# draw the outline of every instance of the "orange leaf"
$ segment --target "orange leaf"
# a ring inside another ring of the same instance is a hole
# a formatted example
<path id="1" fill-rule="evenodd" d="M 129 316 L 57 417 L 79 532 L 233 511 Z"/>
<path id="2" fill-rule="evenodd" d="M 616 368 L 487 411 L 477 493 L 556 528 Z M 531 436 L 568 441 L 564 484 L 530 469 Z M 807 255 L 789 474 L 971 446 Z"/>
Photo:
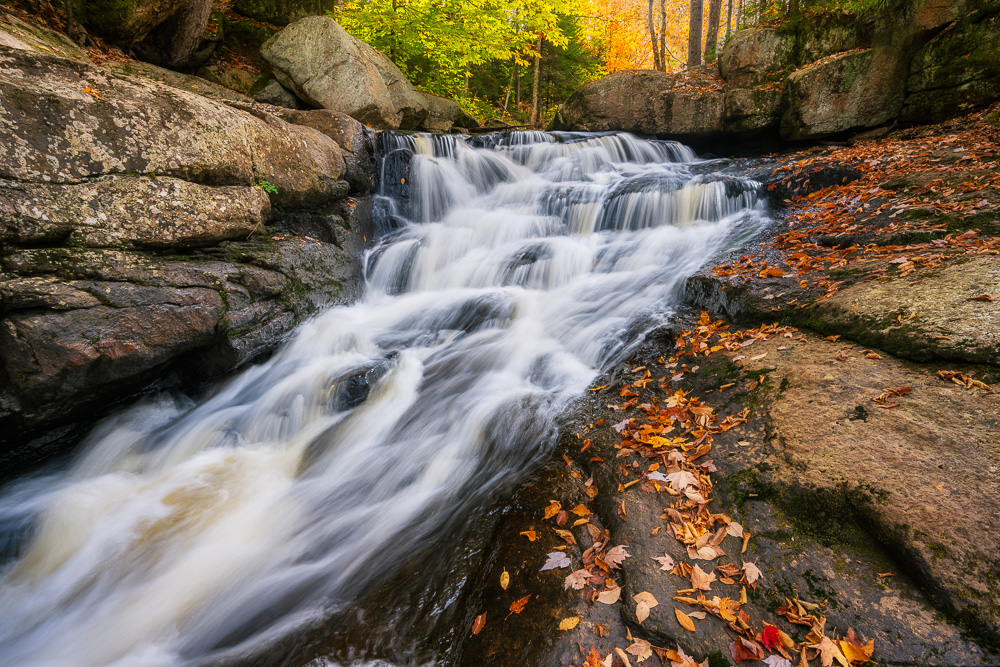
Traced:
<path id="1" fill-rule="evenodd" d="M 676 617 L 680 625 L 687 630 L 695 633 L 696 629 L 694 622 L 688 615 L 676 608 L 674 608 Z"/>
<path id="2" fill-rule="evenodd" d="M 486 617 L 486 612 L 477 616 L 474 621 L 471 632 L 472 635 L 478 635 L 485 625 Z"/>

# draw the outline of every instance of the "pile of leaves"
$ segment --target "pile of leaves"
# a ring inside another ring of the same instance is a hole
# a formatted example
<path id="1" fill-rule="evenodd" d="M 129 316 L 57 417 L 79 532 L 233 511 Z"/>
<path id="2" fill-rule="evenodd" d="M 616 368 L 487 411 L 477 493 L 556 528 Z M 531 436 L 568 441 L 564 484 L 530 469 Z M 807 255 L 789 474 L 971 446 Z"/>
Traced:
<path id="1" fill-rule="evenodd" d="M 794 658 L 799 666 L 850 667 L 869 661 L 874 651 L 874 640 L 864 642 L 852 628 L 841 636 L 827 629 L 822 605 L 792 598 L 773 612 L 792 624 L 809 625 L 809 632 L 799 643 L 772 622 L 756 626 L 741 607 L 747 603 L 747 589 L 754 590 L 764 575 L 755 562 L 743 559 L 753 536 L 727 514 L 712 511 L 714 463 L 707 456 L 713 448 L 713 436 L 741 426 L 750 414 L 746 408 L 724 417 L 692 394 L 671 385 L 698 368 L 687 363 L 723 350 L 739 351 L 760 340 L 795 336 L 795 328 L 767 325 L 739 331 L 703 312 L 693 329 L 680 331 L 672 357 L 658 360 L 659 369 L 643 366 L 630 369 L 634 377 L 620 388 L 621 404 L 607 406 L 627 414 L 620 422 L 608 426 L 601 419 L 576 434 L 584 453 L 592 446 L 591 429 L 609 429 L 614 435 L 620 495 L 630 489 L 668 499 L 653 534 L 669 534 L 683 546 L 688 558 L 676 560 L 667 553 L 654 558 L 664 576 L 676 576 L 684 582 L 668 603 L 643 590 L 623 600 L 620 567 L 631 555 L 627 544 L 612 544 L 610 533 L 590 523 L 592 510 L 582 503 L 570 508 L 553 499 L 541 509 L 541 519 L 564 544 L 546 554 L 539 572 L 569 571 L 560 575 L 563 589 L 580 591 L 588 604 L 627 605 L 637 633 L 653 608 L 670 603 L 679 626 L 693 633 L 712 616 L 733 634 L 729 649 L 733 662 L 762 659 L 772 667 L 790 667 Z M 580 667 L 631 667 L 655 655 L 671 667 L 707 667 L 679 647 L 657 647 L 626 629 L 629 644 L 603 654 L 591 645 Z M 591 541 L 577 564 L 567 550 L 578 543 L 574 529 L 582 527 Z M 530 594 L 511 603 L 508 616 L 521 613 L 532 598 Z M 740 587 L 738 596 L 723 596 L 712 586 L 722 584 Z M 557 627 L 564 631 L 574 629 L 582 619 L 574 616 L 562 619 Z M 591 502 L 599 493 L 592 476 L 583 485 Z M 476 618 L 471 631 L 476 635 L 485 628 L 485 614 Z M 618 520 L 628 521 L 624 500 L 617 507 Z M 534 543 L 539 531 L 533 528 L 520 534 Z M 499 582 L 505 591 L 509 585 L 509 576 L 505 569 Z M 593 456 L 591 464 L 605 464 L 604 458 Z M 597 624 L 596 633 L 603 638 L 603 628 Z"/>

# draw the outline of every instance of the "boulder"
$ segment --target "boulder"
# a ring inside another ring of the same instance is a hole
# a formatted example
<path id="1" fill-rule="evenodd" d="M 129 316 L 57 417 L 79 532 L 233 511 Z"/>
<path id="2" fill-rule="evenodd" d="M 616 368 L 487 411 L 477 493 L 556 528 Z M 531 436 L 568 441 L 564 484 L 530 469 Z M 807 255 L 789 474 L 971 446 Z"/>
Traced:
<path id="1" fill-rule="evenodd" d="M 367 44 L 351 36 L 331 18 L 314 16 L 297 21 L 267 41 L 260 50 L 279 83 L 310 105 L 346 114 L 363 123 L 382 129 L 420 129 L 435 132 L 446 132 L 455 127 L 478 127 L 479 123 L 452 100 L 416 90 L 394 63 Z"/>
<path id="2" fill-rule="evenodd" d="M 318 110 L 290 110 L 282 114 L 282 118 L 288 122 L 313 128 L 334 140 L 341 147 L 344 160 L 342 178 L 349 183 L 351 194 L 366 194 L 373 191 L 376 172 L 376 158 L 375 133 L 346 114 L 324 109 Z"/>
<path id="3" fill-rule="evenodd" d="M 189 2 L 189 0 L 90 0 L 76 3 L 75 18 L 89 30 L 123 46 L 130 47 L 142 41 L 155 27 L 159 25 Z"/>
<path id="4" fill-rule="evenodd" d="M 144 40 L 135 46 L 134 51 L 144 59 L 174 69 L 183 69 L 196 67 L 204 63 L 215 51 L 216 41 L 204 42 L 203 36 L 212 11 L 212 0 L 189 0 L 162 23 L 154 28 Z"/>
<path id="5" fill-rule="evenodd" d="M 280 84 L 273 75 L 264 75 L 256 80 L 250 88 L 247 94 L 256 101 L 266 104 L 291 109 L 299 109 L 304 107 L 303 103 L 289 90 Z"/>
<path id="6" fill-rule="evenodd" d="M 874 48 L 853 51 L 829 57 L 795 71 L 784 80 L 780 134 L 782 138 L 788 140 L 803 140 L 816 139 L 850 130 L 876 127 L 896 118 L 903 104 L 905 76 L 905 65 L 894 50 L 887 48 Z"/>
<path id="7" fill-rule="evenodd" d="M 0 158 L 0 178 L 29 182 L 69 183 L 109 174 L 137 173 L 170 176 L 208 185 L 252 185 L 265 180 L 276 188 L 274 203 L 280 207 L 322 203 L 340 192 L 338 181 L 344 161 L 337 143 L 313 129 L 288 124 L 274 116 L 262 112 L 253 115 L 162 84 L 118 76 L 113 71 L 53 57 L 0 48 L 0 93 L 5 101 L 0 111 L 0 127 L 7 138 L 7 149 Z"/>
<path id="8" fill-rule="evenodd" d="M 419 129 L 428 115 L 427 102 L 422 93 L 416 90 L 391 61 L 368 45 L 349 35 L 336 21 L 328 17 L 308 17 L 289 26 L 265 43 L 261 51 L 279 82 L 291 90 L 301 99 L 314 106 L 345 113 L 359 121 L 380 129 Z"/>
<path id="9" fill-rule="evenodd" d="M 198 76 L 178 72 L 144 62 L 123 62 L 109 61 L 102 66 L 111 71 L 120 78 L 143 78 L 158 84 L 165 84 L 173 88 L 177 88 L 215 101 L 225 103 L 237 101 L 248 101 L 245 96 L 230 89 Z"/>
<path id="10" fill-rule="evenodd" d="M 992 11 L 980 11 L 947 28 L 919 50 L 911 61 L 907 83 L 907 94 L 901 114 L 901 120 L 908 122 L 935 122 L 993 102 L 1000 87 L 1000 30 L 997 26 L 998 8 L 994 7 Z"/>
<path id="11" fill-rule="evenodd" d="M 202 67 L 198 71 L 198 76 L 206 80 L 243 95 L 248 95 L 254 84 L 259 77 L 257 73 L 243 69 L 228 66 L 216 63 Z"/>
<path id="12" fill-rule="evenodd" d="M 742 88 L 726 86 L 724 93 L 724 128 L 727 133 L 749 136 L 775 131 L 779 125 L 781 94 L 780 88 L 773 84 L 766 84 L 760 87 Z"/>
<path id="13" fill-rule="evenodd" d="M 334 10 L 340 3 L 335 0 L 234 0 L 233 7 L 242 15 L 276 25 L 284 26 L 309 16 L 322 15 Z"/>
<path id="14" fill-rule="evenodd" d="M 739 30 L 727 40 L 717 61 L 720 74 L 725 81 L 738 85 L 759 84 L 766 81 L 779 80 L 795 63 L 795 35 L 791 32 L 762 27 Z"/>

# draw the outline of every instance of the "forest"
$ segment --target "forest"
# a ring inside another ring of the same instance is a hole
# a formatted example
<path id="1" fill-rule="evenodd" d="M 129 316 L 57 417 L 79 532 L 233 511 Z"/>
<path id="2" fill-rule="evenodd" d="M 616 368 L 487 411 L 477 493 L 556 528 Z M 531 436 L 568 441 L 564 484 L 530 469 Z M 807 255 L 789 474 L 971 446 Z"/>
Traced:
<path id="1" fill-rule="evenodd" d="M 886 0 L 581 0 L 348 0 L 332 13 L 350 33 L 388 55 L 418 88 L 458 100 L 466 110 L 485 121 L 536 127 L 551 118 L 556 106 L 582 84 L 620 70 L 649 69 L 670 72 L 713 63 L 726 40 L 735 31 L 752 25 L 799 18 L 803 13 L 839 12 L 862 13 L 881 11 Z"/>

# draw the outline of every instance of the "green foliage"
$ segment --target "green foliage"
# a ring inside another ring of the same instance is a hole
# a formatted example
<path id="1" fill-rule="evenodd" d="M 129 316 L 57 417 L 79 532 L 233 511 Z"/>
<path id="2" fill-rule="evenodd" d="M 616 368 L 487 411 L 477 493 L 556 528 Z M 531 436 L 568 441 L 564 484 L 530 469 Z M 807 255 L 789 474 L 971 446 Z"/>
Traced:
<path id="1" fill-rule="evenodd" d="M 601 58 L 580 28 L 575 0 L 354 0 L 345 4 L 334 16 L 348 32 L 390 57 L 416 86 L 424 90 L 458 100 L 464 110 L 484 120 L 499 116 L 506 98 L 508 115 L 519 119 L 513 93 L 506 92 L 520 82 L 522 93 L 530 97 L 532 69 L 540 38 L 544 40 L 542 83 L 547 99 L 559 95 L 563 98 L 579 85 L 599 75 Z"/>
<path id="2" fill-rule="evenodd" d="M 838 11 L 860 16 L 875 14 L 889 10 L 891 0 L 799 0 L 798 5 L 799 12 L 821 12 Z M 749 0 L 743 4 L 744 11 L 740 19 L 740 25 L 745 26 L 782 19 L 790 14 L 790 0 Z"/>
<path id="3" fill-rule="evenodd" d="M 260 180 L 254 183 L 254 187 L 257 187 L 263 190 L 267 193 L 271 195 L 278 195 L 278 188 L 267 180 Z"/>

